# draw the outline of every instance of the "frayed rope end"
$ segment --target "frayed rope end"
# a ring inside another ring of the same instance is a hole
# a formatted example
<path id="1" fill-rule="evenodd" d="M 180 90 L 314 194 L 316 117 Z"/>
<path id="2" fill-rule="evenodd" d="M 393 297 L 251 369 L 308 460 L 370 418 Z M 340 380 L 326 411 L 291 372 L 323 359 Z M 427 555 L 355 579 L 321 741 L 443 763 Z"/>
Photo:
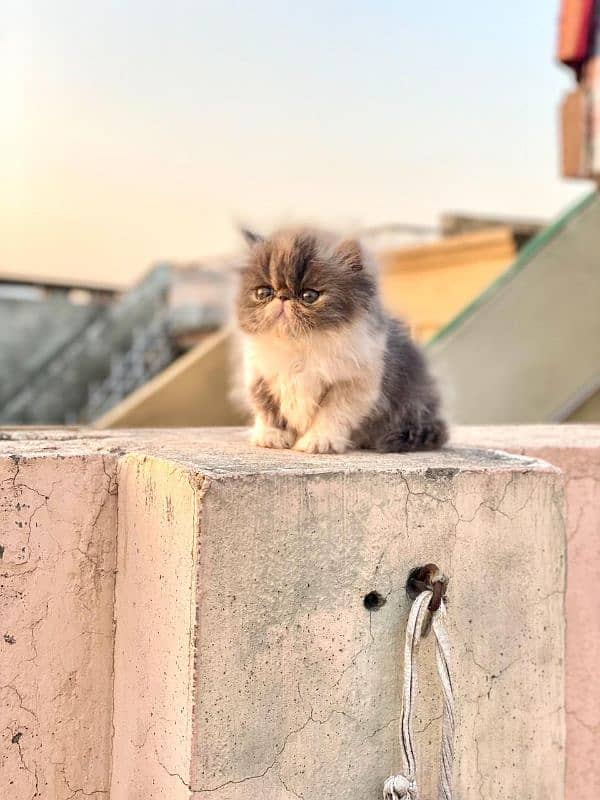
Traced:
<path id="1" fill-rule="evenodd" d="M 414 780 L 410 780 L 402 775 L 396 775 L 388 778 L 385 782 L 383 789 L 383 800 L 418 800 L 416 784 Z"/>

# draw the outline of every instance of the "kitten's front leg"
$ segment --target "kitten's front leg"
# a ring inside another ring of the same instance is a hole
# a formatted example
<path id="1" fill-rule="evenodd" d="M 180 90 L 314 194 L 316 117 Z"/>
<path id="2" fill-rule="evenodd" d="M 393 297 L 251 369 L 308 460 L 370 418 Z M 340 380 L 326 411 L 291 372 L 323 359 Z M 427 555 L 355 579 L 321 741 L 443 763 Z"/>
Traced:
<path id="1" fill-rule="evenodd" d="M 266 381 L 262 378 L 258 378 L 251 387 L 251 397 L 253 402 L 255 417 L 255 421 L 251 437 L 252 444 L 262 447 L 284 449 L 292 447 L 296 439 L 294 431 L 289 428 L 285 419 L 281 413 L 278 403 Z"/>
<path id="2" fill-rule="evenodd" d="M 340 382 L 331 386 L 322 400 L 321 405 L 309 429 L 294 445 L 294 449 L 310 453 L 343 453 L 350 448 L 352 431 L 358 426 L 374 405 L 379 393 L 379 386 L 376 380 L 372 383 L 356 380 Z"/>
<path id="3" fill-rule="evenodd" d="M 293 432 L 289 430 L 278 428 L 270 424 L 261 414 L 256 414 L 255 421 L 251 435 L 251 440 L 252 444 L 262 447 L 280 449 L 288 449 L 292 447 L 296 438 Z"/>
<path id="4" fill-rule="evenodd" d="M 350 440 L 348 436 L 344 434 L 317 428 L 312 428 L 295 443 L 294 449 L 300 451 L 313 454 L 340 453 L 346 452 L 350 446 Z"/>

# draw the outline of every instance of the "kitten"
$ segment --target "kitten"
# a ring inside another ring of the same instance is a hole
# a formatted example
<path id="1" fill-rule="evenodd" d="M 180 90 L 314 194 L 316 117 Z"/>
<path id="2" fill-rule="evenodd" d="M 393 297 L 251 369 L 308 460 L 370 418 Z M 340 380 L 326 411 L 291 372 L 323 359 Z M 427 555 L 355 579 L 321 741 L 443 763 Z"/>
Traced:
<path id="1" fill-rule="evenodd" d="M 237 302 L 237 316 L 242 338 L 245 392 L 255 419 L 252 440 L 258 446 L 277 448 L 291 448 L 310 453 L 341 453 L 351 448 L 367 448 L 389 453 L 442 447 L 447 439 L 447 427 L 439 412 L 439 395 L 420 349 L 411 340 L 404 324 L 387 316 L 381 306 L 376 265 L 357 240 L 341 240 L 332 234 L 308 229 L 287 229 L 264 239 L 244 231 L 250 247 L 242 270 Z"/>

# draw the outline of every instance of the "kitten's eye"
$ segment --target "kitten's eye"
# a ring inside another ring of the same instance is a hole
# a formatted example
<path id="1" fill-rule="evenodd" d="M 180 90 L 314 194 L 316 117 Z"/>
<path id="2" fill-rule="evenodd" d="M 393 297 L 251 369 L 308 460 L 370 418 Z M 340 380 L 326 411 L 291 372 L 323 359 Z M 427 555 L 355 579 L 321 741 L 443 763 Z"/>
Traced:
<path id="1" fill-rule="evenodd" d="M 255 296 L 257 300 L 261 301 L 265 301 L 271 299 L 274 293 L 273 287 L 263 286 L 265 287 L 260 287 L 255 290 Z"/>
<path id="2" fill-rule="evenodd" d="M 311 304 L 315 302 L 319 298 L 320 294 L 318 291 L 311 289 L 307 289 L 302 292 L 301 297 L 302 302 L 307 304 Z"/>

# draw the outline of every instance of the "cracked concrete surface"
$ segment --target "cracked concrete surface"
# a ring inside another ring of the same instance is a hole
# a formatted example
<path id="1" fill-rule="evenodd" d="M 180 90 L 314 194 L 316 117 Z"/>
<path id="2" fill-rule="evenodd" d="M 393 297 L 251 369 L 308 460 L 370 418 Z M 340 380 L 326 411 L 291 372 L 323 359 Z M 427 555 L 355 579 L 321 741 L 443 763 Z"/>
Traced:
<path id="1" fill-rule="evenodd" d="M 461 800 L 521 797 L 531 800 L 563 800 L 563 629 L 564 527 L 561 476 L 544 462 L 471 448 L 410 456 L 358 454 L 330 457 L 259 451 L 248 446 L 240 432 L 209 431 L 19 433 L 0 444 L 0 512 L 3 554 L 2 619 L 13 619 L 1 642 L 0 796 L 18 799 L 79 800 L 89 795 L 117 800 L 239 800 L 254 797 L 269 800 L 376 800 L 385 777 L 400 768 L 397 728 L 400 704 L 402 638 L 408 610 L 403 584 L 411 566 L 433 560 L 450 575 L 450 626 L 454 643 L 459 716 L 456 791 Z M 430 637 L 424 643 L 418 723 L 424 798 L 435 794 L 440 713 Z M 366 611 L 362 599 L 372 590 L 386 598 L 381 609 Z M 113 614 L 116 621 L 113 692 Z"/>
<path id="2" fill-rule="evenodd" d="M 337 459 L 256 452 L 231 437 L 218 452 L 210 438 L 177 460 L 132 453 L 121 462 L 119 484 L 120 531 L 117 618 L 129 621 L 117 627 L 113 800 L 167 797 L 203 800 L 379 798 L 383 780 L 400 766 L 397 725 L 400 708 L 400 654 L 408 607 L 403 586 L 411 566 L 433 560 L 451 574 L 451 620 L 460 715 L 456 794 L 463 799 L 518 797 L 561 800 L 563 729 L 562 700 L 564 528 L 561 475 L 543 462 L 472 451 L 388 459 L 366 454 Z M 425 641 L 418 724 L 424 797 L 433 796 L 437 770 L 440 706 L 433 665 L 432 640 Z M 362 599 L 372 590 L 386 598 L 380 610 L 366 611 Z M 524 748 L 516 764 L 515 747 Z"/>
<path id="3" fill-rule="evenodd" d="M 9 457 L 0 457 L 0 541 L 2 548 L 0 563 L 0 726 L 3 730 L 0 742 L 0 797 L 21 800 L 39 799 L 70 800 L 108 791 L 112 674 L 113 603 L 116 550 L 115 460 L 103 456 L 60 459 L 22 457 L 15 446 Z"/>
<path id="4" fill-rule="evenodd" d="M 499 426 L 460 428 L 455 431 L 455 439 L 471 447 L 474 443 L 546 460 L 559 467 L 566 475 L 568 574 L 566 598 L 567 629 L 566 636 L 566 710 L 567 748 L 566 800 L 598 800 L 600 796 L 600 682 L 597 677 L 600 660 L 600 425 L 536 426 Z"/>

